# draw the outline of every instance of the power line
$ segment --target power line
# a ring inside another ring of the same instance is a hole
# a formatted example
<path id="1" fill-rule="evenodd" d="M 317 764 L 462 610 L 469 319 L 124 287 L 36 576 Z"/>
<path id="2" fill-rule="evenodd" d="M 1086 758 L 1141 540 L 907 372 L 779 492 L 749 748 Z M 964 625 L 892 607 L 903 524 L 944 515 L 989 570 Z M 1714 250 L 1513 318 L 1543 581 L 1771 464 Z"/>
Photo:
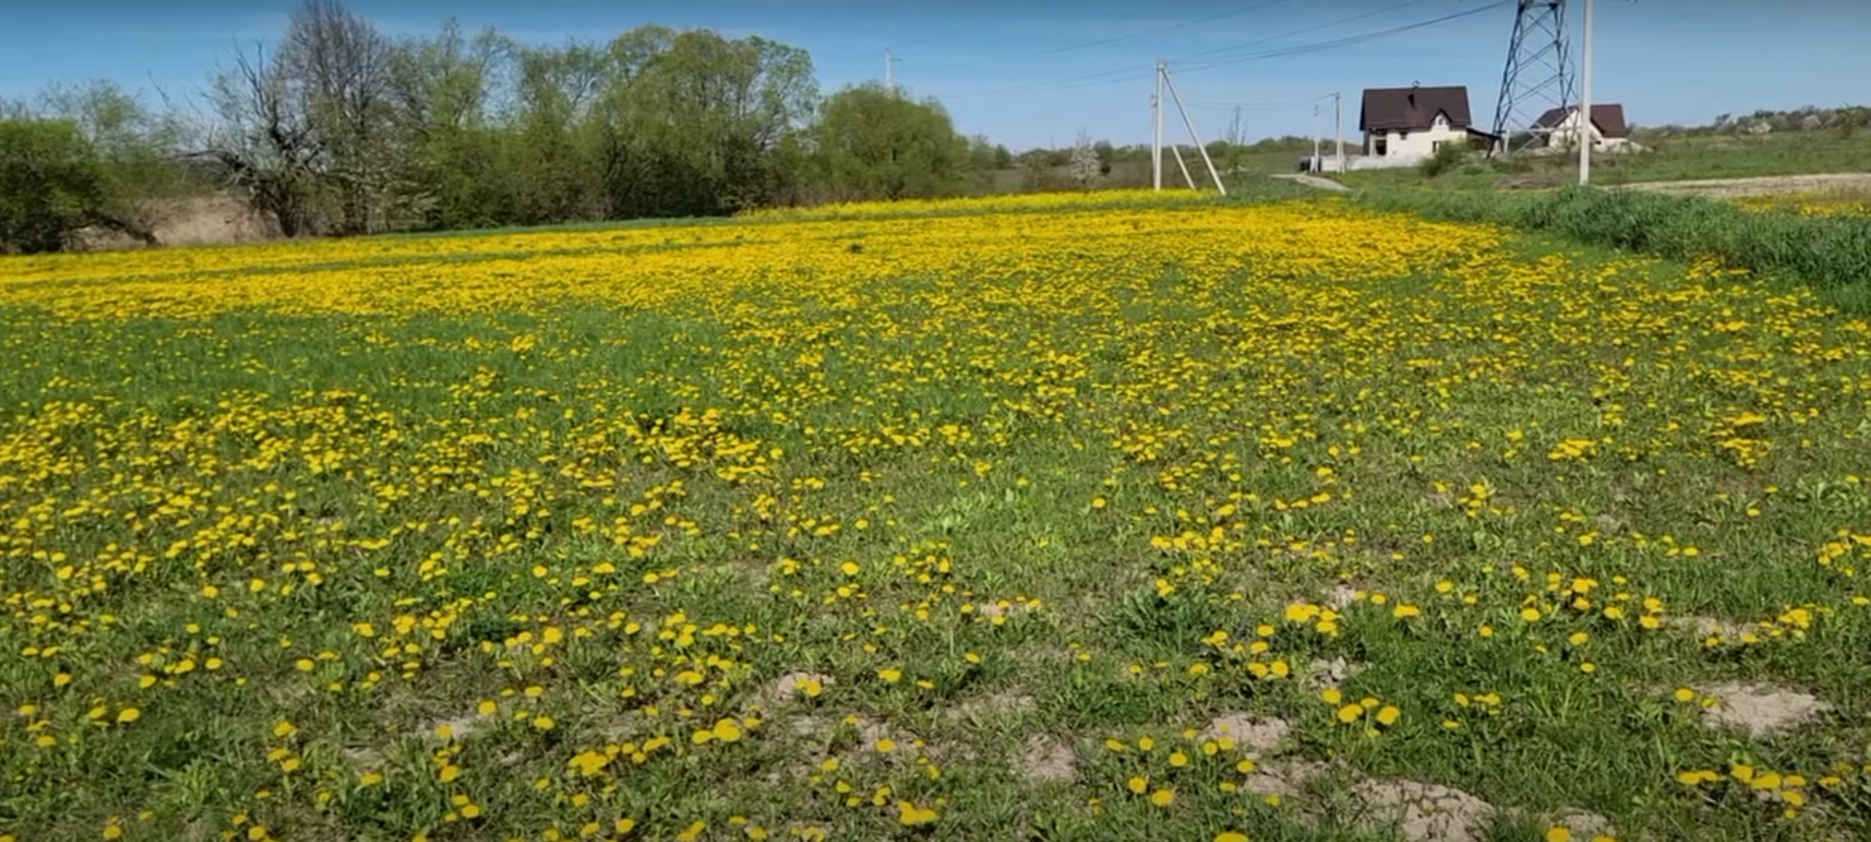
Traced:
<path id="1" fill-rule="evenodd" d="M 960 34 L 961 30 L 952 30 L 944 28 L 934 37 L 925 32 L 922 37 L 911 39 L 907 41 L 894 41 L 890 46 L 895 49 L 901 49 L 906 45 L 914 46 L 933 43 L 948 35 Z M 1002 12 L 1008 16 L 1025 13 L 1059 2 L 1059 0 L 1033 0 L 1025 4 Z"/>
<path id="2" fill-rule="evenodd" d="M 1183 72 L 1321 51 L 1368 42 L 1400 33 L 1429 27 L 1492 10 L 1515 0 L 1495 0 L 1495 2 L 1467 10 L 1413 23 L 1331 40 L 1224 57 L 1180 67 Z M 1151 76 L 1153 71 L 1125 68 L 1043 82 L 939 95 L 943 99 L 1023 93 L 1054 92 L 1137 80 Z M 1327 24 L 1316 25 L 1269 38 L 1227 48 L 1231 50 L 1257 43 L 1277 41 L 1298 33 L 1315 30 L 1421 3 L 1428 0 L 1408 0 L 1385 8 Z M 1172 62 L 1185 62 L 1192 58 L 1218 51 L 1211 50 L 1181 57 Z"/>
<path id="3" fill-rule="evenodd" d="M 952 63 L 918 68 L 918 72 L 937 72 L 950 69 L 977 66 L 981 64 L 1032 59 L 1101 46 L 1105 46 L 1243 15 L 1293 0 L 1268 0 L 1257 5 L 1116 36 L 1023 54 L 1004 56 L 990 56 L 979 61 Z"/>
<path id="4" fill-rule="evenodd" d="M 1170 61 L 1178 63 L 1214 55 L 1228 53 L 1250 47 L 1271 43 L 1295 36 L 1356 22 L 1425 3 L 1432 0 L 1406 0 L 1398 3 L 1328 22 L 1305 27 L 1269 37 L 1243 43 L 1187 54 Z"/>
<path id="5" fill-rule="evenodd" d="M 1363 43 L 1401 33 L 1425 28 L 1472 16 L 1508 5 L 1516 0 L 1498 0 L 1475 8 L 1415 23 L 1329 41 L 1278 49 L 1214 60 L 1206 63 L 1186 64 L 1181 68 L 1185 73 L 1246 62 L 1299 55 Z"/>
<path id="6" fill-rule="evenodd" d="M 1190 100 L 1186 103 L 1191 107 L 1215 110 L 1239 110 L 1245 112 L 1286 110 L 1316 104 L 1332 98 L 1332 94 L 1325 95 L 1310 98 L 1279 101 L 1253 102 L 1231 102 L 1207 100 Z"/>
<path id="7" fill-rule="evenodd" d="M 1154 76 L 1155 69 L 1140 70 L 1134 67 L 1083 75 L 1049 82 L 1030 83 L 983 90 L 957 92 L 933 95 L 940 99 L 948 99 L 999 95 L 1013 93 L 1035 93 L 1060 91 L 1091 86 L 1105 85 L 1138 80 Z"/>

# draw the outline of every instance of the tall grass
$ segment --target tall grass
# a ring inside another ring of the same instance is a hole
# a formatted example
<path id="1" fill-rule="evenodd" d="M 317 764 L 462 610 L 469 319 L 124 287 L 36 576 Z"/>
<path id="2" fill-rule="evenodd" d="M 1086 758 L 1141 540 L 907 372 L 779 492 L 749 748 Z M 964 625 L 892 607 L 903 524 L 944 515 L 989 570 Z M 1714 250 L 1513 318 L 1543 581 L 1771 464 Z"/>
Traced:
<path id="1" fill-rule="evenodd" d="M 1846 217 L 1820 218 L 1754 213 L 1704 198 L 1574 187 L 1543 194 L 1513 194 L 1473 191 L 1370 191 L 1359 196 L 1363 203 L 1380 209 L 1407 212 L 1438 220 L 1491 223 L 1560 236 L 1580 242 L 1682 260 L 1710 257 L 1729 267 L 1789 277 L 1813 285 L 1837 303 L 1858 310 L 1871 310 L 1871 219 Z"/>

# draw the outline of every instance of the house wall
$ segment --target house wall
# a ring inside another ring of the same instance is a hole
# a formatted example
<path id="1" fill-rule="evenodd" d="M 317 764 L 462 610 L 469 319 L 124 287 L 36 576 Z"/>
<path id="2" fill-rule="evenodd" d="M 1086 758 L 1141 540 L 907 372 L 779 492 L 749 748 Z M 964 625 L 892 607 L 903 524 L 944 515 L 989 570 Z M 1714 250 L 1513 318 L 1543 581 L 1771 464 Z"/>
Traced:
<path id="1" fill-rule="evenodd" d="M 1573 109 L 1561 123 L 1553 128 L 1548 137 L 1548 145 L 1577 149 L 1579 125 L 1577 109 Z M 1605 138 L 1596 123 L 1588 123 L 1588 133 L 1593 143 L 1593 149 L 1614 148 L 1628 143 L 1628 138 Z"/>
<path id="2" fill-rule="evenodd" d="M 1377 142 L 1380 137 L 1385 141 L 1385 150 L 1382 156 L 1407 160 L 1419 160 L 1432 156 L 1438 145 L 1448 142 L 1466 144 L 1470 141 L 1466 129 L 1452 127 L 1446 121 L 1439 118 L 1437 124 L 1425 130 L 1374 132 L 1366 132 L 1364 151 L 1366 155 L 1378 157 Z"/>

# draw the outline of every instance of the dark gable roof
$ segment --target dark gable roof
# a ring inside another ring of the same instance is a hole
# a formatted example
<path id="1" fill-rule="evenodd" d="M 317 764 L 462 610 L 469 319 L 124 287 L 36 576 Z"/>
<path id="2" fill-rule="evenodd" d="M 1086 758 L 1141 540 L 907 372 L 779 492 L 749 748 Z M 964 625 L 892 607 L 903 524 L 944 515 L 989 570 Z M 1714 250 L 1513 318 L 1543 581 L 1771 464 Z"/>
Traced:
<path id="1" fill-rule="evenodd" d="M 1431 127 L 1437 112 L 1446 114 L 1451 126 L 1458 129 L 1471 127 L 1468 93 L 1465 86 L 1414 87 L 1364 89 L 1359 131 L 1425 130 Z"/>
<path id="2" fill-rule="evenodd" d="M 1591 109 L 1592 122 L 1596 125 L 1603 136 L 1609 138 L 1623 138 L 1629 136 L 1629 128 L 1621 104 L 1611 103 L 1609 104 L 1592 104 Z M 1571 106 L 1564 108 L 1553 108 L 1542 114 L 1535 122 L 1534 128 L 1551 129 L 1562 123 L 1578 106 Z"/>

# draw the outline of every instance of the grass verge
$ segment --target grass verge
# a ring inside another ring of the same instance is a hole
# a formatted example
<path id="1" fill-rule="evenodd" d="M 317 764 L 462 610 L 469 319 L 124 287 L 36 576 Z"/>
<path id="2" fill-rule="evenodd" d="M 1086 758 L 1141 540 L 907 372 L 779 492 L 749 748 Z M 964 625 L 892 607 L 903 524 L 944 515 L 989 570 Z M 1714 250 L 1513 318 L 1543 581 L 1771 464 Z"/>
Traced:
<path id="1" fill-rule="evenodd" d="M 1711 259 L 1728 268 L 1786 276 L 1812 285 L 1834 304 L 1855 312 L 1871 312 L 1871 219 L 1759 214 L 1713 200 L 1630 191 L 1572 187 L 1546 194 L 1511 194 L 1445 191 L 1375 191 L 1362 194 L 1359 200 L 1379 209 L 1414 213 L 1435 220 L 1500 224 L 1524 230 L 1554 234 L 1585 244 L 1613 247 L 1683 261 Z"/>

